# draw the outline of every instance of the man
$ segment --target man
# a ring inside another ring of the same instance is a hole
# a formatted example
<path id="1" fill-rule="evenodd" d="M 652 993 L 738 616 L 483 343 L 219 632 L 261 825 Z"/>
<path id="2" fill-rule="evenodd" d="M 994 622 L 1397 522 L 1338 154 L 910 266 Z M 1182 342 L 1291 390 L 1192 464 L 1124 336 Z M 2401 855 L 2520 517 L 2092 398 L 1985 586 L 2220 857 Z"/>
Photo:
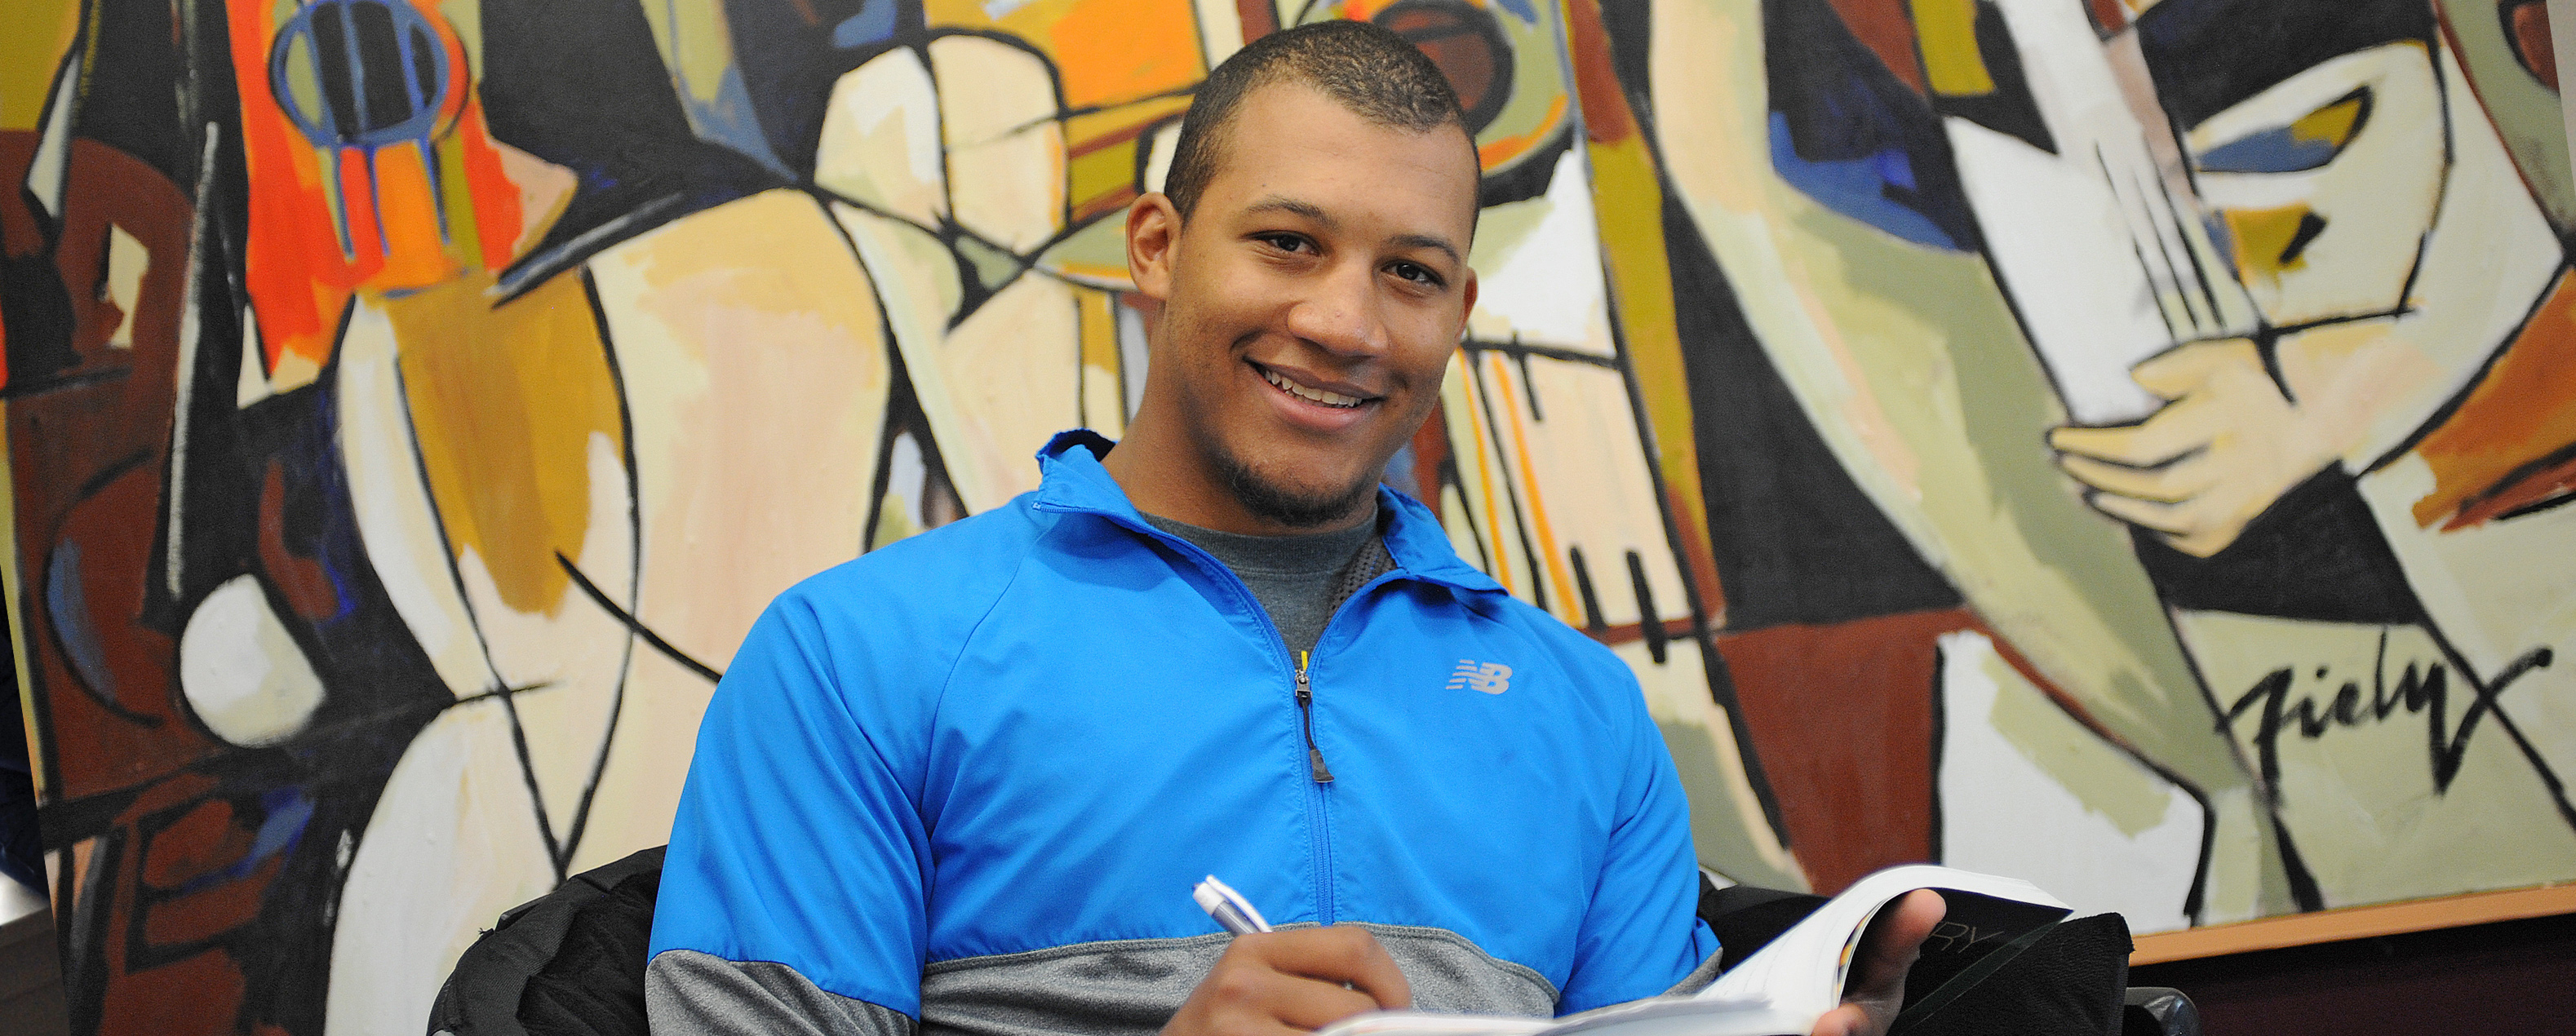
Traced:
<path id="1" fill-rule="evenodd" d="M 1678 779 L 1630 674 L 1612 655 L 1465 565 L 1423 507 L 1377 486 L 1378 473 L 1427 415 L 1477 289 L 1467 262 L 1479 170 L 1451 91 L 1422 54 L 1382 29 L 1342 21 L 1264 37 L 1211 74 L 1187 118 L 1165 192 L 1136 202 L 1127 224 L 1131 269 L 1148 309 L 1149 383 L 1123 443 L 1067 432 L 1046 448 L 1039 492 L 828 571 L 783 595 L 751 633 L 709 709 L 665 867 L 647 993 L 656 1031 L 1287 1032 L 1384 1006 L 1552 1015 L 1661 993 L 1711 959 Z M 1820 1033 L 1882 1030 L 1938 902 L 1911 900 L 1872 947 L 1866 995 L 1821 1022 Z M 1187 890 L 1209 872 L 1224 878 L 1290 931 L 1228 938 L 1197 910 Z"/>

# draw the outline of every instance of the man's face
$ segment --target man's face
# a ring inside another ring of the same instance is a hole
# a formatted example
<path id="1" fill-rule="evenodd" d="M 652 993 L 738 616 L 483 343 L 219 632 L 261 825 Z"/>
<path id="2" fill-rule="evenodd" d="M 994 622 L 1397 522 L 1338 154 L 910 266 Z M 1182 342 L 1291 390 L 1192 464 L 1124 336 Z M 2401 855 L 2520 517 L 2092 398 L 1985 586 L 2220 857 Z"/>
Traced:
<path id="1" fill-rule="evenodd" d="M 1465 260 L 1472 232 L 1479 169 L 1460 128 L 1447 125 L 1419 134 L 1369 123 L 1308 86 L 1287 81 L 1258 88 L 1243 99 L 1226 134 L 1219 166 L 1163 261 L 1137 263 L 1139 289 L 1162 303 L 1149 376 L 1163 387 L 1196 463 L 1258 519 L 1290 527 L 1326 525 L 1357 515 L 1389 457 L 1415 432 L 1437 398 L 1446 364 L 1474 300 L 1475 279 Z"/>

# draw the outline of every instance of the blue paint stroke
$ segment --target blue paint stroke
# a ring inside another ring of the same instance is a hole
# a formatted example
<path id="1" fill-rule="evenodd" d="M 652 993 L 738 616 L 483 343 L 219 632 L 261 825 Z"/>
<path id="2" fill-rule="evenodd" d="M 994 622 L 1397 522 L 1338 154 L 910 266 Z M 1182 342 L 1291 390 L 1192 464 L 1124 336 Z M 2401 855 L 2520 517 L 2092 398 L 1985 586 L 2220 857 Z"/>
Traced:
<path id="1" fill-rule="evenodd" d="M 58 544 L 48 565 L 46 601 L 49 618 L 76 674 L 97 695 L 112 700 L 116 698 L 115 682 L 104 658 L 104 651 L 90 618 L 81 581 L 80 561 L 81 551 L 78 542 L 67 540 Z"/>
<path id="2" fill-rule="evenodd" d="M 833 30 L 832 41 L 835 47 L 843 49 L 856 49 L 887 40 L 893 36 L 896 26 L 896 0 L 867 0 L 858 13 L 839 23 Z"/>
<path id="3" fill-rule="evenodd" d="M 1892 197 L 1890 188 L 1910 194 L 1915 190 L 1916 179 L 1911 160 L 1904 150 L 1892 147 L 1849 160 L 1809 160 L 1799 157 L 1792 141 L 1787 116 L 1777 111 L 1770 113 L 1770 147 L 1775 171 L 1787 182 L 1829 208 L 1914 243 L 1955 251 L 1964 246 L 1926 215 Z"/>

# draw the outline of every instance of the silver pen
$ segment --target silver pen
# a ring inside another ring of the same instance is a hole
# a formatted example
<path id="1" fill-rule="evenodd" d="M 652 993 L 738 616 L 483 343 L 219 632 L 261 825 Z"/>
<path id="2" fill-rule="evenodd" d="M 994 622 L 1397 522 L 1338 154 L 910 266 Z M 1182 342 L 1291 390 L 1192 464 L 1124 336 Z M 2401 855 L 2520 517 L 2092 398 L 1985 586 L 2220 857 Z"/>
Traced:
<path id="1" fill-rule="evenodd" d="M 1192 899 L 1228 932 L 1238 935 L 1271 931 L 1270 925 L 1249 901 L 1214 876 L 1210 875 L 1192 889 Z"/>

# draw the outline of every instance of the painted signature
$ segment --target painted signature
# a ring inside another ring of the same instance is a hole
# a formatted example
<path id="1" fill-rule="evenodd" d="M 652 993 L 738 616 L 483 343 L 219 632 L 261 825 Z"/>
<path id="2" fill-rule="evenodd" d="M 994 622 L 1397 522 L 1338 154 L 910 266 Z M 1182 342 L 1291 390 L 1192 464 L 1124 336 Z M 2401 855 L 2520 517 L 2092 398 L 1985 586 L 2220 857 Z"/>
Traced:
<path id="1" fill-rule="evenodd" d="M 2383 721 L 2402 708 L 2408 714 L 2427 713 L 2427 748 L 2436 792 L 2445 792 L 2458 772 L 2471 739 L 2483 721 L 2491 720 L 2512 739 L 2550 787 L 2563 813 L 2576 822 L 2555 776 L 2499 704 L 2500 695 L 2514 682 L 2551 664 L 2554 652 L 2545 646 L 2532 649 L 2501 668 L 2491 679 L 2482 681 L 2441 662 L 2408 661 L 2392 687 L 2387 676 L 2388 633 L 2383 629 L 2367 692 L 2359 680 L 2345 680 L 2328 700 L 2307 692 L 2292 698 L 2295 668 L 2284 666 L 2265 675 L 2227 709 L 2219 730 L 2233 737 L 2240 721 L 2251 714 L 2259 717 L 2252 737 L 2264 785 L 2277 788 L 2280 775 L 2279 740 L 2292 729 L 2304 740 L 2317 740 L 2336 727 L 2355 727 Z M 2465 686 L 2472 698 L 2453 728 L 2448 717 L 2454 685 Z"/>

